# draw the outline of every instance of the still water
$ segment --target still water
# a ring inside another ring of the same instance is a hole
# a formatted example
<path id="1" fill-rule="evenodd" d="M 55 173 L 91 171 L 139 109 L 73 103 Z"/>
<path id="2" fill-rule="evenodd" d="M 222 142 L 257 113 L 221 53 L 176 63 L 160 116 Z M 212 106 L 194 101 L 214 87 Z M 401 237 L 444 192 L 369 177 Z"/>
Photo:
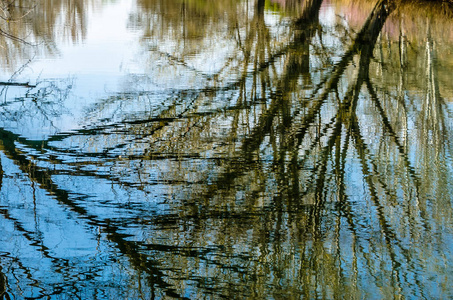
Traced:
<path id="1" fill-rule="evenodd" d="M 447 2 L 426 4 L 370 0 L 228 0 L 210 1 L 182 0 L 125 0 L 27 1 L 1 2 L 0 70 L 0 187 L 0 298 L 11 299 L 218 299 L 222 298 L 255 299 L 388 299 L 392 298 L 445 299 L 453 297 L 453 141 L 453 18 Z"/>

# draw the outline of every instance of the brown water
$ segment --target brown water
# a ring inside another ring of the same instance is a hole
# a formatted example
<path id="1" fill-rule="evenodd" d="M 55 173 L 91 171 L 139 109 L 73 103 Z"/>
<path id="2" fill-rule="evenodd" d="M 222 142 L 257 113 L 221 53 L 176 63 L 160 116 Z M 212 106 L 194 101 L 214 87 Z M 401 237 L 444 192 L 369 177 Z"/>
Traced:
<path id="1" fill-rule="evenodd" d="M 208 299 L 232 298 L 245 299 L 388 299 L 392 298 L 443 299 L 453 298 L 453 170 L 452 165 L 453 111 L 453 22 L 448 5 L 367 1 L 286 0 L 272 1 L 211 0 L 22 1 L 1 10 L 0 135 L 1 180 L 0 210 L 0 299 L 166 299 L 171 298 Z"/>

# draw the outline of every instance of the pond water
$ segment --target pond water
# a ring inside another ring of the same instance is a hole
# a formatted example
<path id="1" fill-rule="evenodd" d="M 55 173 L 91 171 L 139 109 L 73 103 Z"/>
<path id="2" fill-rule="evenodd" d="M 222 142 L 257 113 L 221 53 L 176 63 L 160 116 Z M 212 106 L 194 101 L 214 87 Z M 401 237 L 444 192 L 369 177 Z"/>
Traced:
<path id="1" fill-rule="evenodd" d="M 217 299 L 221 298 L 258 299 L 393 298 L 442 299 L 453 298 L 453 170 L 452 166 L 453 128 L 453 16 L 446 2 L 435 4 L 361 0 L 217 0 L 125 0 L 25 1 L 1 2 L 0 69 L 0 298 L 11 299 Z"/>

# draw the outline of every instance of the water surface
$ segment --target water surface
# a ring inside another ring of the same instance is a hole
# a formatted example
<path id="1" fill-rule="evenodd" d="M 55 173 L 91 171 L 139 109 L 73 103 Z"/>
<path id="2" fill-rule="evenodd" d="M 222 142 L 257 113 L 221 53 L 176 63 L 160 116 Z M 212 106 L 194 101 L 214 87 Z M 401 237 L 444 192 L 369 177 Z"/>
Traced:
<path id="1" fill-rule="evenodd" d="M 453 47 L 452 14 L 443 5 L 365 0 L 358 2 L 318 0 L 246 1 L 137 0 L 91 1 L 24 1 L 5 10 L 4 32 L 0 39 L 1 72 L 0 77 L 0 147 L 1 169 L 0 212 L 0 291 L 13 299 L 158 299 L 177 298 L 200 299 L 238 298 L 243 299 L 388 298 L 452 299 L 453 247 L 452 159 Z"/>

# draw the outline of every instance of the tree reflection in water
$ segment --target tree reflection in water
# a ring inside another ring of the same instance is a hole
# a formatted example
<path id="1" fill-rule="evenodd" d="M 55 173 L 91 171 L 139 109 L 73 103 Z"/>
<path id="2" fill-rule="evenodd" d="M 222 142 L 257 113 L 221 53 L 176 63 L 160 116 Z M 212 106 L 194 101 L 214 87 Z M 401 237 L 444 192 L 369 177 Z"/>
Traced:
<path id="1" fill-rule="evenodd" d="M 130 86 L 127 92 L 108 95 L 87 110 L 83 129 L 55 133 L 43 139 L 29 139 L 17 133 L 12 125 L 36 118 L 48 126 L 65 109 L 63 104 L 71 88 L 61 88 L 57 83 L 44 81 L 2 105 L 3 126 L 0 130 L 3 177 L 1 209 L 2 226 L 14 246 L 1 239 L 1 271 L 8 279 L 5 289 L 16 295 L 36 298 L 62 294 L 80 298 L 165 298 L 243 297 L 248 298 L 386 298 L 402 296 L 424 298 L 451 297 L 450 263 L 452 222 L 450 168 L 450 112 L 439 87 L 437 52 L 429 21 L 424 44 L 412 53 L 404 34 L 396 44 L 381 34 L 385 22 L 399 6 L 391 0 L 378 1 L 356 34 L 343 20 L 330 27 L 319 20 L 323 0 L 287 1 L 287 7 L 297 7 L 285 18 L 270 26 L 265 2 L 215 1 L 203 5 L 196 1 L 141 1 L 129 21 L 143 28 L 142 43 L 151 57 L 165 60 L 163 67 L 150 64 L 150 76 L 130 76 L 137 86 L 177 74 L 194 77 L 194 88 L 170 88 L 155 92 Z M 222 65 L 204 71 L 196 67 L 197 55 L 223 39 L 232 43 Z M 422 68 L 412 66 L 407 56 L 416 54 L 424 48 L 423 86 L 407 87 L 407 77 Z M 23 200 L 12 200 L 8 193 L 16 195 Z M 390 85 L 385 79 L 397 77 Z M 70 235 L 77 240 L 58 238 Z M 212 37 L 215 32 L 223 38 Z"/>

